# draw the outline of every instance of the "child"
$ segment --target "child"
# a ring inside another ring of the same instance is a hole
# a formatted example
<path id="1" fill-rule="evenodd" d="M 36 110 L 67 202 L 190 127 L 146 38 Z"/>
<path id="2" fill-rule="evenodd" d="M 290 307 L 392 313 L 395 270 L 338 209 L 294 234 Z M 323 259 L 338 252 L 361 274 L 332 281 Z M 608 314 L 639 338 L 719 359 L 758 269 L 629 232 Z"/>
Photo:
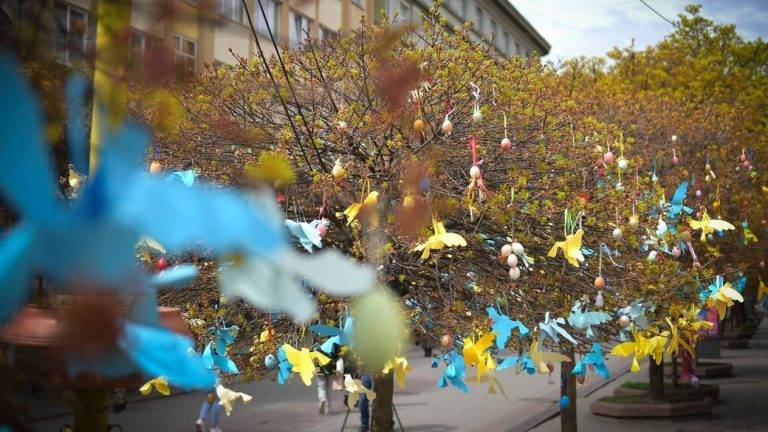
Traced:
<path id="1" fill-rule="evenodd" d="M 199 417 L 195 424 L 197 432 L 203 432 L 206 425 L 206 421 L 210 414 L 210 418 L 212 426 L 209 432 L 223 432 L 218 426 L 221 406 L 218 402 L 218 399 L 214 392 L 210 392 L 202 403 L 200 408 Z"/>

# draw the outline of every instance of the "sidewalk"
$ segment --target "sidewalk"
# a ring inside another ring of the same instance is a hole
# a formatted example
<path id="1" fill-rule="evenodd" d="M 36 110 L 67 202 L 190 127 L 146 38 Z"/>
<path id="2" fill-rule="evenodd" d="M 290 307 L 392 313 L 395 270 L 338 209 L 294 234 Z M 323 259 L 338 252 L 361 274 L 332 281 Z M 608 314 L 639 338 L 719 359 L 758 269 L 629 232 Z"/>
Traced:
<path id="1" fill-rule="evenodd" d="M 465 394 L 452 387 L 440 389 L 435 386 L 442 370 L 430 368 L 431 359 L 423 358 L 423 350 L 413 346 L 407 356 L 414 369 L 408 376 L 406 390 L 395 390 L 395 404 L 406 431 L 414 432 L 487 431 L 524 431 L 556 414 L 559 395 L 558 370 L 553 375 L 554 383 L 548 384 L 546 376 L 515 375 L 511 370 L 496 374 L 511 400 L 506 399 L 500 394 L 488 394 L 486 384 L 477 385 L 469 380 L 470 394 Z M 250 394 L 255 398 L 247 405 L 238 404 L 230 418 L 222 414 L 221 427 L 226 432 L 249 431 L 311 431 L 328 432 L 340 430 L 344 417 L 341 392 L 333 392 L 332 406 L 334 414 L 326 416 L 319 415 L 317 410 L 316 387 L 305 387 L 297 378 L 283 386 L 269 381 L 231 386 L 235 389 Z M 203 395 L 196 392 L 166 398 L 130 403 L 127 410 L 119 414 L 110 416 L 110 422 L 120 424 L 124 431 L 152 431 L 157 430 L 187 432 L 192 430 Z M 34 430 L 44 431 L 57 430 L 61 424 L 72 422 L 66 415 L 32 423 Z M 625 359 L 612 359 L 608 363 L 614 377 L 628 369 L 629 361 Z M 359 413 L 352 410 L 345 430 L 359 430 Z M 591 373 L 583 388 L 605 385 L 605 381 Z M 475 370 L 471 369 L 466 372 L 470 377 Z"/>
<path id="2" fill-rule="evenodd" d="M 628 373 L 610 384 L 588 396 L 578 398 L 578 426 L 580 431 L 597 432 L 619 431 L 624 432 L 691 432 L 768 431 L 768 321 L 764 319 L 750 343 L 750 348 L 745 350 L 722 350 L 722 358 L 716 361 L 731 362 L 734 367 L 734 377 L 705 381 L 720 386 L 720 400 L 715 404 L 712 415 L 704 416 L 684 417 L 671 420 L 614 419 L 590 414 L 589 405 L 593 400 L 612 395 L 613 389 L 627 381 L 647 380 L 647 365 L 637 374 Z M 531 430 L 537 432 L 560 432 L 560 418 L 556 417 Z"/>

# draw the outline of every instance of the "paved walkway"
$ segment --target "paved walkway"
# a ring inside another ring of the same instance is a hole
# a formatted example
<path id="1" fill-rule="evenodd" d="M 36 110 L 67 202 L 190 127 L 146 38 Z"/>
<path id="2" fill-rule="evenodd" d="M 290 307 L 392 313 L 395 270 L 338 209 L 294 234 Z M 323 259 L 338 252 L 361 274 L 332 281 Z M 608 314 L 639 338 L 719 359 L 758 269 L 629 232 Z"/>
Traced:
<path id="1" fill-rule="evenodd" d="M 470 384 L 471 393 L 467 395 L 452 387 L 440 389 L 435 386 L 442 369 L 430 369 L 430 359 L 424 358 L 421 350 L 416 347 L 407 355 L 415 370 L 409 376 L 406 390 L 396 389 L 395 403 L 406 430 L 410 432 L 489 431 L 523 431 L 543 421 L 557 412 L 556 400 L 559 396 L 559 386 L 555 383 L 549 384 L 546 376 L 517 375 L 510 371 L 503 371 L 497 374 L 510 398 L 488 394 L 486 384 Z M 253 395 L 253 401 L 247 405 L 238 405 L 230 417 L 222 416 L 221 426 L 225 432 L 246 431 L 339 431 L 344 417 L 341 392 L 335 392 L 334 413 L 328 416 L 318 415 L 315 386 L 307 387 L 295 378 L 292 383 L 282 386 L 269 381 L 235 386 L 233 388 Z M 121 425 L 124 431 L 149 431 L 186 432 L 193 431 L 198 409 L 203 397 L 201 393 L 195 392 L 167 398 L 130 403 L 126 412 L 111 416 L 110 421 Z M 71 420 L 66 415 L 32 423 L 37 431 L 57 431 L 59 426 Z M 609 367 L 619 375 L 629 367 L 626 359 L 609 360 Z M 346 430 L 357 430 L 359 423 L 358 412 L 352 411 Z M 605 381 L 592 374 L 583 388 L 604 385 Z M 554 372 L 553 379 L 557 381 L 560 372 Z M 467 375 L 474 375 L 470 368 Z"/>
<path id="2" fill-rule="evenodd" d="M 768 321 L 764 319 L 750 343 L 750 348 L 745 350 L 722 350 L 721 361 L 731 362 L 734 367 L 734 376 L 726 378 L 705 381 L 720 386 L 720 400 L 715 404 L 712 415 L 704 416 L 686 417 L 670 420 L 616 419 L 594 415 L 589 410 L 589 404 L 595 399 L 611 395 L 614 388 L 629 380 L 647 380 L 646 368 L 637 374 L 628 373 L 590 395 L 578 398 L 578 426 L 580 431 L 595 432 L 611 431 L 632 432 L 691 432 L 768 431 Z M 560 430 L 560 418 L 556 417 L 532 430 L 539 432 L 556 432 Z"/>

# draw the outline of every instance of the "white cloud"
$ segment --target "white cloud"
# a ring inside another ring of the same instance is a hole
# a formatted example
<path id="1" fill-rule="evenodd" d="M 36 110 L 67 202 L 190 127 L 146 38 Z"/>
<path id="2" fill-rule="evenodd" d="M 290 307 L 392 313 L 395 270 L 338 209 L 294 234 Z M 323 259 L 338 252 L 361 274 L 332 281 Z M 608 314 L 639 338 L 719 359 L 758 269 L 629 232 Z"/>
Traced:
<path id="1" fill-rule="evenodd" d="M 619 0 L 512 0 L 511 2 L 553 46 L 548 58 L 555 60 L 560 58 L 582 55 L 601 55 L 615 46 L 627 46 L 633 38 L 638 48 L 656 43 L 672 30 L 672 26 L 639 1 Z M 720 0 L 698 0 L 703 6 L 702 15 L 718 22 L 736 23 L 738 31 L 747 38 L 764 37 L 768 34 L 768 0 L 749 0 L 737 2 Z M 674 21 L 677 17 L 692 0 L 645 0 L 655 9 L 667 18 Z"/>

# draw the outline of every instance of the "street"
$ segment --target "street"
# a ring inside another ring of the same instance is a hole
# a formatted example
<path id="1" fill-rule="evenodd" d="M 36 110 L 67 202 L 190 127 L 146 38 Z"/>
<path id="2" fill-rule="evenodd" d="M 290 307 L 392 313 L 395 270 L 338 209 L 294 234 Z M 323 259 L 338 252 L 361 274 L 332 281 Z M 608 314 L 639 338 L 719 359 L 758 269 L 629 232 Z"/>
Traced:
<path id="1" fill-rule="evenodd" d="M 549 384 L 546 376 L 518 374 L 506 369 L 497 374 L 510 400 L 499 394 L 487 394 L 487 384 L 475 384 L 468 380 L 471 394 L 465 394 L 453 387 L 442 389 L 435 386 L 442 370 L 430 368 L 431 359 L 425 358 L 420 348 L 415 347 L 407 354 L 414 371 L 407 376 L 407 387 L 403 391 L 396 386 L 395 404 L 405 430 L 427 432 L 525 430 L 543 421 L 556 412 L 559 393 L 559 370 L 552 374 L 553 383 Z M 307 387 L 295 377 L 292 382 L 282 386 L 270 381 L 231 386 L 234 390 L 253 395 L 253 400 L 247 405 L 239 404 L 228 418 L 223 411 L 220 426 L 225 432 L 254 431 L 339 431 L 344 419 L 343 392 L 333 392 L 332 414 L 322 417 L 318 412 L 315 386 Z M 129 403 L 127 410 L 110 416 L 110 423 L 121 425 L 124 431 L 152 431 L 185 432 L 192 431 L 203 395 L 200 391 L 191 393 Z M 55 431 L 63 424 L 71 422 L 71 418 L 57 417 L 33 423 L 37 431 Z M 608 363 L 613 376 L 628 369 L 627 359 L 612 359 Z M 345 430 L 358 430 L 359 416 L 356 410 L 350 414 Z M 605 383 L 601 378 L 590 373 L 581 390 Z M 474 371 L 468 368 L 467 375 L 472 376 Z"/>

